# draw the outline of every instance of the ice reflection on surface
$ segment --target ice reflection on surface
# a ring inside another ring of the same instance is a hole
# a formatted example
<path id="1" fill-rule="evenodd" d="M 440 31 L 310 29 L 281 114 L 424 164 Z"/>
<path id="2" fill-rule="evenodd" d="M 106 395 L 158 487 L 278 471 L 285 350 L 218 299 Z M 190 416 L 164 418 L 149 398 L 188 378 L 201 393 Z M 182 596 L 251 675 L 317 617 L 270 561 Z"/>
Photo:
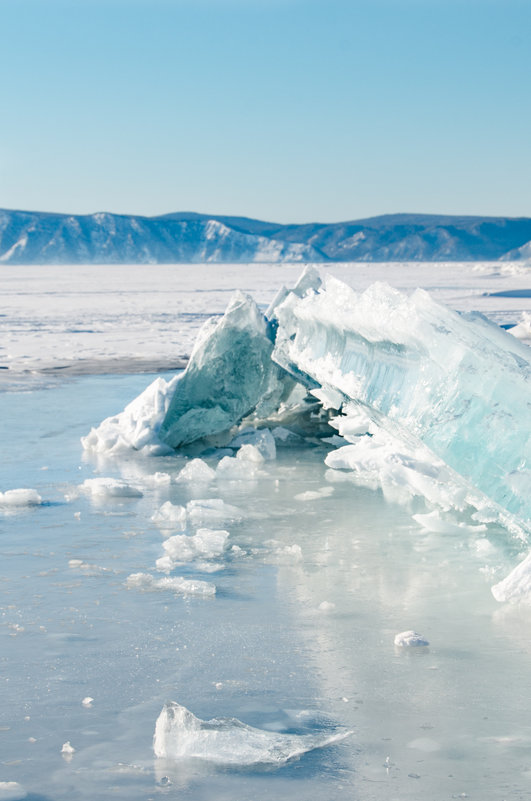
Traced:
<path id="1" fill-rule="evenodd" d="M 374 801 L 462 797 L 524 799 L 531 789 L 530 726 L 526 700 L 531 691 L 530 609 L 501 607 L 491 596 L 490 585 L 513 565 L 519 545 L 491 526 L 484 534 L 427 532 L 410 519 L 412 510 L 387 503 L 379 493 L 338 482 L 331 496 L 318 492 L 327 485 L 322 449 L 280 449 L 276 462 L 266 463 L 252 482 L 212 482 L 205 497 L 205 486 L 152 481 L 155 472 L 177 475 L 185 464 L 183 457 L 136 459 L 102 465 L 81 460 L 79 436 L 147 384 L 146 376 L 82 378 L 49 390 L 0 396 L 0 419 L 10 422 L 3 436 L 1 488 L 34 487 L 48 505 L 0 517 L 2 563 L 1 628 L 3 709 L 0 781 L 18 781 L 30 793 L 51 799 L 144 799 L 161 795 L 196 800 L 317 798 Z M 156 718 L 168 699 L 184 704 L 202 719 L 230 715 L 263 730 L 309 733 L 339 725 L 355 730 L 354 737 L 273 770 L 266 768 L 219 769 L 194 760 L 175 764 L 153 759 L 152 740 Z M 223 569 L 207 575 L 194 565 L 180 565 L 173 574 L 216 583 L 216 598 L 181 597 L 126 588 L 126 579 L 133 572 L 156 572 L 165 536 L 149 518 L 163 504 L 215 496 L 243 511 L 243 521 L 225 526 L 230 533 Z M 143 497 L 110 497 L 103 504 L 84 494 L 67 503 L 63 495 L 98 474 L 130 481 L 143 492 Z M 429 648 L 394 648 L 394 634 L 409 629 L 420 631 L 430 642 Z M 69 740 L 76 751 L 68 764 L 61 757 L 61 745 Z M 95 699 L 89 708 L 81 703 L 88 695 Z M 294 495 L 316 493 L 294 502 Z M 477 546 L 486 537 L 491 547 Z"/>

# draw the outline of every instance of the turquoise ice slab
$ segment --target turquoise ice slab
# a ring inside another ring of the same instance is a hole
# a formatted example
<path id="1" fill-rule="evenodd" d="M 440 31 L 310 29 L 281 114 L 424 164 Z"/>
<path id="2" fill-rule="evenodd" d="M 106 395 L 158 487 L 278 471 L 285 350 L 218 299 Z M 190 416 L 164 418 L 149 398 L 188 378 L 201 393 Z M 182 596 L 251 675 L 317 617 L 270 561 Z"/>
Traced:
<path id="1" fill-rule="evenodd" d="M 336 279 L 329 277 L 322 288 L 301 298 L 289 293 L 274 310 L 278 324 L 273 360 L 288 371 L 318 383 L 324 389 L 361 403 L 376 415 L 380 424 L 387 419 L 400 426 L 407 436 L 414 435 L 453 468 L 494 501 L 523 518 L 531 518 L 531 377 L 529 348 L 478 313 L 459 314 L 436 302 L 421 289 L 409 297 L 384 284 L 375 284 L 360 295 Z"/>
<path id="2" fill-rule="evenodd" d="M 236 292 L 221 320 L 210 320 L 200 332 L 187 368 L 177 385 L 159 434 L 161 440 L 172 447 L 177 448 L 203 438 L 226 431 L 258 407 L 264 411 L 276 409 L 286 388 L 286 379 L 282 378 L 280 369 L 270 359 L 273 346 L 267 322 L 252 299 L 240 292 Z"/>

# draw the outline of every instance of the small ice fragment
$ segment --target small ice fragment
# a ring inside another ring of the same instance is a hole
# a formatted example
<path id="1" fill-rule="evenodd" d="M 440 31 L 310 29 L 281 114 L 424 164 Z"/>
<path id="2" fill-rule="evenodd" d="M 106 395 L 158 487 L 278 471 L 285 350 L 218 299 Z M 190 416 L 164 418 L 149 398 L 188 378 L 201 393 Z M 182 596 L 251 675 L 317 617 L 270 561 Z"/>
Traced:
<path id="1" fill-rule="evenodd" d="M 81 518 L 81 513 L 82 512 L 78 511 L 74 513 L 74 518 L 78 520 Z"/>
<path id="2" fill-rule="evenodd" d="M 29 737 L 27 741 L 33 744 L 37 742 L 36 738 L 34 737 Z"/>
<path id="3" fill-rule="evenodd" d="M 127 588 L 136 588 L 146 590 L 169 590 L 180 595 L 194 595 L 208 597 L 215 595 L 216 591 L 215 585 L 201 580 L 189 580 L 182 577 L 165 577 L 160 579 L 156 579 L 149 574 L 142 572 L 130 574 L 126 581 Z"/>
<path id="4" fill-rule="evenodd" d="M 186 526 L 186 509 L 182 506 L 172 504 L 169 500 L 160 507 L 160 509 L 150 518 L 159 528 L 166 529 L 184 530 Z"/>
<path id="5" fill-rule="evenodd" d="M 325 612 L 331 611 L 336 608 L 336 604 L 332 602 L 326 601 L 324 601 L 319 604 L 318 609 Z"/>
<path id="6" fill-rule="evenodd" d="M 81 567 L 84 563 L 83 560 L 79 559 L 70 559 L 68 563 L 69 568 L 73 568 L 73 569 Z"/>
<path id="7" fill-rule="evenodd" d="M 194 525 L 199 525 L 234 522 L 240 522 L 243 517 L 239 508 L 226 503 L 222 499 L 214 498 L 211 499 L 199 499 L 188 502 L 186 510 L 190 523 Z"/>
<path id="8" fill-rule="evenodd" d="M 171 477 L 170 473 L 157 471 L 157 472 L 144 477 L 143 480 L 146 485 L 153 487 L 168 485 L 171 481 Z"/>
<path id="9" fill-rule="evenodd" d="M 495 550 L 491 542 L 486 538 L 479 538 L 474 544 L 475 549 L 477 554 L 481 556 L 487 555 L 491 553 Z"/>
<path id="10" fill-rule="evenodd" d="M 17 623 L 13 623 L 15 624 L 9 624 L 9 629 L 17 633 L 21 633 L 25 630 L 23 626 Z"/>
<path id="11" fill-rule="evenodd" d="M 252 463 L 242 461 L 235 457 L 225 456 L 220 460 L 216 471 L 218 479 L 234 481 L 243 481 L 254 480 L 256 476 L 256 465 Z"/>
<path id="12" fill-rule="evenodd" d="M 27 792 L 18 782 L 10 781 L 0 781 L 0 801 L 19 801 L 27 797 Z"/>
<path id="13" fill-rule="evenodd" d="M 137 498 L 142 497 L 143 493 L 137 488 L 129 484 L 125 480 L 108 477 L 97 477 L 99 478 L 86 479 L 79 487 L 80 491 L 96 498 L 111 498 L 115 497 L 126 498 Z"/>
<path id="14" fill-rule="evenodd" d="M 0 492 L 0 506 L 15 507 L 19 507 L 40 505 L 43 502 L 41 496 L 33 489 L 21 489 L 16 489 L 8 490 L 4 493 Z"/>
<path id="15" fill-rule="evenodd" d="M 327 388 L 312 389 L 311 394 L 319 400 L 324 409 L 330 409 L 339 410 L 343 404 L 345 399 L 342 393 L 328 386 Z"/>
<path id="16" fill-rule="evenodd" d="M 264 542 L 264 545 L 270 549 L 270 552 L 268 561 L 278 564 L 301 562 L 302 558 L 302 552 L 301 547 L 297 544 L 287 545 L 277 540 L 272 539 Z"/>
<path id="17" fill-rule="evenodd" d="M 178 483 L 190 482 L 199 483 L 208 483 L 215 479 L 215 471 L 203 460 L 199 458 L 196 458 L 189 461 L 182 469 L 175 480 Z"/>
<path id="18" fill-rule="evenodd" d="M 240 448 L 245 445 L 251 445 L 259 451 L 263 458 L 267 461 L 271 461 L 276 459 L 276 447 L 275 438 L 272 432 L 268 428 L 260 429 L 246 428 L 230 442 L 228 447 L 235 448 Z"/>
<path id="19" fill-rule="evenodd" d="M 519 339 L 531 339 L 531 312 L 523 311 L 521 317 L 518 323 L 507 330 L 507 332 Z"/>
<path id="20" fill-rule="evenodd" d="M 294 496 L 294 499 L 305 502 L 307 501 L 316 500 L 331 496 L 334 492 L 334 487 L 327 486 L 317 490 L 309 490 L 298 494 Z"/>
<path id="21" fill-rule="evenodd" d="M 431 511 L 433 512 L 422 514 L 414 514 L 412 517 L 417 523 L 428 531 L 436 533 L 446 533 L 450 534 L 457 533 L 478 533 L 486 531 L 486 526 L 482 524 L 478 525 L 469 525 L 458 522 L 449 516 L 447 519 L 442 518 L 438 510 Z"/>
<path id="22" fill-rule="evenodd" d="M 275 442 L 285 446 L 302 443 L 303 439 L 301 436 L 282 426 L 274 427 L 271 432 L 275 440 Z"/>
<path id="23" fill-rule="evenodd" d="M 249 443 L 241 446 L 236 454 L 236 458 L 239 460 L 257 465 L 263 464 L 265 459 L 259 449 L 254 445 Z"/>
<path id="24" fill-rule="evenodd" d="M 67 761 L 71 760 L 76 750 L 71 744 L 69 740 L 63 744 L 61 751 L 63 758 Z"/>
<path id="25" fill-rule="evenodd" d="M 499 602 L 519 603 L 517 602 L 529 603 L 531 600 L 531 552 L 525 559 L 516 566 L 506 578 L 492 587 L 491 590 L 494 598 Z"/>
<path id="26" fill-rule="evenodd" d="M 420 634 L 411 629 L 400 633 L 395 636 L 394 641 L 395 646 L 404 647 L 429 646 L 429 642 Z"/>
<path id="27" fill-rule="evenodd" d="M 220 556 L 226 547 L 229 536 L 229 532 L 225 530 L 216 530 L 205 528 L 199 528 L 194 536 L 184 535 L 176 535 L 168 539 L 163 543 L 163 547 L 167 554 L 173 562 L 188 562 L 199 557 L 203 559 L 212 559 Z"/>
<path id="28" fill-rule="evenodd" d="M 87 696 L 82 701 L 82 705 L 86 708 L 91 708 L 93 703 L 94 699 L 93 697 Z"/>
<path id="29" fill-rule="evenodd" d="M 164 555 L 166 556 L 161 557 L 156 560 L 156 569 L 162 572 L 166 573 L 170 573 L 174 566 L 174 562 L 169 555 Z"/>
<path id="30" fill-rule="evenodd" d="M 207 721 L 198 718 L 186 708 L 173 701 L 164 705 L 156 723 L 153 745 L 155 757 L 174 760 L 195 758 L 222 765 L 282 764 L 295 757 L 341 740 L 348 736 L 351 731 L 313 734 L 287 734 L 263 730 L 248 725 L 235 718 L 217 718 Z"/>

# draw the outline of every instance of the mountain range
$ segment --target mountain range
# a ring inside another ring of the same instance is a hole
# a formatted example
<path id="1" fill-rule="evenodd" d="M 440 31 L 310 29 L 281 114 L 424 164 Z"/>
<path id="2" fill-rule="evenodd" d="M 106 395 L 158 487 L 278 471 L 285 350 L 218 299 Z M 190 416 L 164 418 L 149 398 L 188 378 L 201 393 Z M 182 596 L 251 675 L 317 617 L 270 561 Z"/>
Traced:
<path id="1" fill-rule="evenodd" d="M 0 263 L 25 264 L 128 263 L 203 263 L 374 261 L 474 261 L 527 259 L 531 257 L 531 218 L 452 216 L 416 214 L 393 214 L 346 222 L 331 223 L 281 224 L 240 217 L 181 212 L 152 217 L 111 214 L 104 212 L 87 215 L 73 215 L 43 212 L 0 210 Z"/>

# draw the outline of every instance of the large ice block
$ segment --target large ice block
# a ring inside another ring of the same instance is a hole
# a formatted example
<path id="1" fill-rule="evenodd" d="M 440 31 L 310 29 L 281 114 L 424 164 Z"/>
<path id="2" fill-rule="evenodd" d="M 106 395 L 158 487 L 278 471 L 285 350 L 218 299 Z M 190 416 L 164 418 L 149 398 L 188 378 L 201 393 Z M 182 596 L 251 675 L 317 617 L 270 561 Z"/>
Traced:
<path id="1" fill-rule="evenodd" d="M 271 328 L 253 300 L 240 292 L 236 292 L 221 320 L 211 319 L 202 329 L 195 345 L 187 368 L 177 385 L 159 433 L 160 440 L 175 448 L 205 437 L 227 431 L 244 417 L 255 411 L 261 415 L 277 408 L 283 397 L 292 388 L 292 382 L 270 359 L 273 346 Z"/>
<path id="2" fill-rule="evenodd" d="M 316 383 L 329 396 L 355 401 L 380 427 L 391 421 L 394 435 L 401 430 L 406 438 L 416 437 L 445 462 L 503 508 L 527 518 L 531 517 L 530 469 L 531 435 L 530 349 L 478 313 L 459 314 L 434 301 L 423 289 L 407 296 L 385 284 L 376 283 L 361 295 L 336 279 L 328 276 L 322 288 L 299 297 L 291 292 L 274 309 L 278 329 L 272 359 L 310 387 Z"/>

